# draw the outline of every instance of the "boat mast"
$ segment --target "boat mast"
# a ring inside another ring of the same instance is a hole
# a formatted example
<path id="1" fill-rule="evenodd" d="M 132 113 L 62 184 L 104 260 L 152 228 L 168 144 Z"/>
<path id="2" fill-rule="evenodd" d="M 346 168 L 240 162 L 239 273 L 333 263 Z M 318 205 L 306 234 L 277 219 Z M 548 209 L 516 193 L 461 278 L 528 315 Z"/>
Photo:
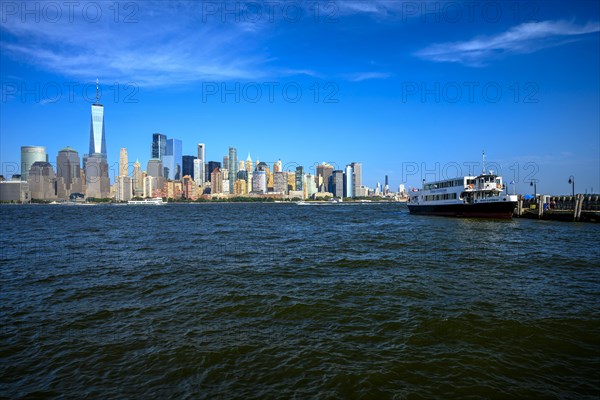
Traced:
<path id="1" fill-rule="evenodd" d="M 482 150 L 482 174 L 485 174 L 486 173 L 485 166 L 485 150 Z"/>

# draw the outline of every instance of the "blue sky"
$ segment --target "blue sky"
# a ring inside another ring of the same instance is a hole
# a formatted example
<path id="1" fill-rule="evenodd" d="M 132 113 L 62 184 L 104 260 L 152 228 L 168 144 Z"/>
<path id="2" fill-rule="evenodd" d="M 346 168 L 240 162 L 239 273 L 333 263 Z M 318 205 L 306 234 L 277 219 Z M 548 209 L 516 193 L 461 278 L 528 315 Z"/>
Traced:
<path id="1" fill-rule="evenodd" d="M 208 160 L 220 161 L 230 145 L 238 148 L 238 157 L 271 162 L 280 159 L 291 167 L 300 164 L 309 171 L 324 160 L 340 167 L 354 161 L 363 163 L 363 182 L 372 188 L 388 174 L 392 185 L 419 186 L 422 178 L 432 180 L 480 169 L 481 151 L 485 149 L 488 162 L 509 181 L 515 179 L 517 192 L 530 192 L 529 179 L 538 179 L 538 193 L 569 193 L 568 176 L 575 175 L 577 192 L 600 190 L 600 10 L 598 2 L 453 2 L 349 1 L 247 3 L 235 2 L 80 2 L 73 6 L 59 2 L 2 2 L 0 37 L 1 110 L 0 127 L 0 156 L 5 176 L 19 163 L 20 145 L 44 145 L 53 162 L 59 149 L 69 144 L 83 154 L 88 150 L 90 111 L 96 77 L 101 83 L 109 161 L 115 171 L 120 147 L 127 147 L 131 163 L 138 158 L 144 167 L 149 157 L 152 132 L 160 132 L 183 141 L 184 154 L 196 154 L 196 143 L 205 142 Z"/>

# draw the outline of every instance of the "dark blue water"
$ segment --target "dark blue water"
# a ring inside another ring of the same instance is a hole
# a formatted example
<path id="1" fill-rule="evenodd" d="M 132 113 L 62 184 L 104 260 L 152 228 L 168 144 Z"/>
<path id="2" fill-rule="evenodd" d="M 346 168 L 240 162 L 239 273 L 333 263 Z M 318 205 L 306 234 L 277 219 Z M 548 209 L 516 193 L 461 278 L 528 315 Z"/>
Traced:
<path id="1" fill-rule="evenodd" d="M 600 225 L 526 220 L 499 221 L 410 216 L 403 204 L 300 206 L 289 204 L 172 204 L 165 206 L 0 206 L 0 397 L 175 398 L 527 398 L 598 398 L 600 389 Z"/>

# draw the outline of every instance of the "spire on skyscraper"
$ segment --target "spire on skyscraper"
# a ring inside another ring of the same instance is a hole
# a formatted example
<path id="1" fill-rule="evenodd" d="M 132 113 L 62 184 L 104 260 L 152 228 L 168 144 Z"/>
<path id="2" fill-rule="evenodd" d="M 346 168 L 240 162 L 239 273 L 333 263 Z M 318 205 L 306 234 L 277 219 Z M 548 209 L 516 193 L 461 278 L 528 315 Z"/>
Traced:
<path id="1" fill-rule="evenodd" d="M 99 82 L 97 77 L 96 82 L 96 102 L 94 103 L 98 104 L 99 102 Z"/>

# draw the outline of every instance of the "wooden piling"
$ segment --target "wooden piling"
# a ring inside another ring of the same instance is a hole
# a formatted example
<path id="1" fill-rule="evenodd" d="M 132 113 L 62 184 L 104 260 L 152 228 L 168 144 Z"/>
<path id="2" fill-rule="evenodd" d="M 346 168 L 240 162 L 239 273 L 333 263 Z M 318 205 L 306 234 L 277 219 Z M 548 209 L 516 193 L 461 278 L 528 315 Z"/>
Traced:
<path id="1" fill-rule="evenodd" d="M 574 211 L 574 221 L 578 221 L 580 220 L 583 203 L 584 199 L 584 195 L 579 193 L 576 197 Z"/>

